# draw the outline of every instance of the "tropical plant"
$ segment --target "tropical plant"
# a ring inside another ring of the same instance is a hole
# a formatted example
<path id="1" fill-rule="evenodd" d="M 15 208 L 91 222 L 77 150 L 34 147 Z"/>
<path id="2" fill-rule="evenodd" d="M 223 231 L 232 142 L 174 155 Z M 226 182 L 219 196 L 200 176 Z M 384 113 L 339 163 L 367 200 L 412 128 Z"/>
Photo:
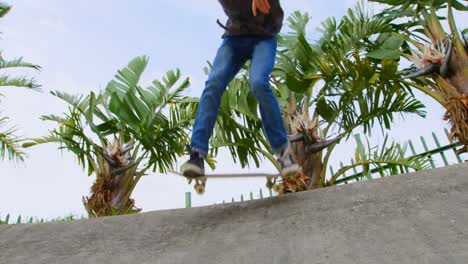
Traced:
<path id="1" fill-rule="evenodd" d="M 15 87 L 26 88 L 35 90 L 39 90 L 39 86 L 34 79 L 24 76 L 12 76 L 5 71 L 13 69 L 21 69 L 26 68 L 37 70 L 41 69 L 39 66 L 26 62 L 21 58 L 10 60 L 6 60 L 0 51 L 0 89 Z M 0 159 L 4 160 L 6 157 L 9 160 L 17 159 L 18 160 L 23 160 L 27 156 L 20 146 L 20 144 L 24 140 L 15 135 L 17 131 L 12 127 L 8 127 L 8 117 L 0 117 Z M 0 19 L 9 12 L 11 8 L 10 6 L 2 3 L 0 3 Z M 0 92 L 0 97 L 4 97 L 3 96 Z"/>
<path id="2" fill-rule="evenodd" d="M 405 40 L 401 56 L 413 62 L 416 69 L 407 75 L 405 82 L 414 88 L 419 90 L 433 98 L 446 109 L 445 119 L 451 124 L 451 134 L 452 140 L 457 140 L 465 146 L 457 152 L 468 152 L 468 50 L 467 37 L 468 29 L 464 29 L 460 35 L 454 16 L 454 10 L 468 11 L 468 6 L 456 0 L 395 1 L 387 0 L 370 0 L 390 5 L 387 9 L 382 12 L 381 16 L 396 19 L 392 26 Z M 437 15 L 438 11 L 447 13 L 447 18 Z M 446 28 L 441 25 L 444 20 L 449 24 Z"/>
<path id="3" fill-rule="evenodd" d="M 88 95 L 72 95 L 62 92 L 52 92 L 53 95 L 67 102 L 70 106 L 68 111 L 61 116 L 50 115 L 41 117 L 43 120 L 55 122 L 59 127 L 50 132 L 49 136 L 35 139 L 25 145 L 25 147 L 54 142 L 73 153 L 83 167 L 88 169 L 88 175 L 96 174 L 96 180 L 91 189 L 91 195 L 82 199 L 90 217 L 94 217 L 133 213 L 139 211 L 131 195 L 140 179 L 150 170 L 163 173 L 171 169 L 177 157 L 185 153 L 185 143 L 188 141 L 186 131 L 192 120 L 196 101 L 181 95 L 189 85 L 188 78 L 181 80 L 180 70 L 167 72 L 162 81 L 154 80 L 151 86 L 143 88 L 138 84 L 149 60 L 145 55 L 134 59 L 124 68 L 117 73 L 114 80 L 110 81 L 104 90 L 96 94 L 92 92 Z"/>
<path id="4" fill-rule="evenodd" d="M 376 170 L 381 177 L 392 175 L 395 175 L 407 172 L 411 169 L 416 170 L 430 169 L 429 155 L 421 156 L 406 157 L 405 154 L 407 152 L 408 144 L 401 145 L 394 142 L 387 146 L 388 142 L 388 137 L 386 137 L 380 148 L 371 148 L 369 142 L 367 142 L 367 146 L 363 143 L 359 135 L 355 135 L 357 146 L 353 164 L 352 165 L 344 166 L 337 172 L 333 176 L 329 181 L 329 185 L 334 185 L 339 178 L 345 175 L 345 173 L 351 170 L 355 171 L 357 167 L 362 167 L 362 172 L 351 177 L 347 177 L 346 181 L 351 180 L 360 180 L 365 179 L 369 180 L 373 178 L 372 171 Z"/>
<path id="5" fill-rule="evenodd" d="M 357 129 L 362 129 L 365 134 L 370 134 L 374 126 L 380 126 L 382 130 L 390 129 L 395 115 L 412 114 L 424 116 L 424 106 L 412 96 L 409 86 L 402 81 L 397 70 L 399 55 L 398 51 L 404 41 L 398 34 L 394 34 L 388 18 L 374 17 L 365 12 L 363 6 L 359 5 L 356 9 L 350 10 L 339 24 L 334 18 L 327 19 L 322 25 L 322 36 L 314 45 L 308 41 L 306 35 L 306 27 L 309 21 L 308 13 L 295 12 L 288 20 L 293 32 L 280 36 L 277 65 L 272 75 L 271 84 L 283 110 L 295 156 L 304 171 L 295 178 L 282 181 L 282 192 L 298 191 L 322 187 L 333 184 L 337 176 L 332 176 L 330 181 L 326 181 L 326 168 L 335 147 L 344 138 L 348 138 Z M 274 162 L 275 158 L 270 151 L 257 116 L 256 104 L 252 102 L 245 71 L 232 83 L 223 97 L 222 110 L 237 113 L 236 125 L 220 127 L 211 143 L 214 148 L 229 146 L 234 159 L 248 161 L 251 157 L 258 164 L 259 154 Z M 401 158 L 394 155 L 382 155 L 378 157 L 362 155 L 360 165 L 364 167 L 370 164 L 394 163 L 420 171 L 425 163 L 415 159 L 403 162 Z M 245 142 L 232 141 L 240 136 Z M 388 52 L 381 55 L 380 50 L 386 48 Z M 243 133 L 249 136 L 248 140 L 242 137 Z M 323 150 L 328 147 L 326 154 Z"/>

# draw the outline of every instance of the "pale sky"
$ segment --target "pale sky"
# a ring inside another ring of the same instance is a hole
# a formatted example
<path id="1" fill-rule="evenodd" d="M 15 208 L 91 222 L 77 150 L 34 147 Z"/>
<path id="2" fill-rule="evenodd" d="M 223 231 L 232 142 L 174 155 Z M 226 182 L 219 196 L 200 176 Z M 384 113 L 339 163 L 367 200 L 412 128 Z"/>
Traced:
<path id="1" fill-rule="evenodd" d="M 150 63 L 143 79 L 144 86 L 170 69 L 180 68 L 183 75 L 191 78 L 190 96 L 201 96 L 205 78 L 203 69 L 207 61 L 212 61 L 221 40 L 222 29 L 215 23 L 218 18 L 224 22 L 226 18 L 216 0 L 157 0 L 102 0 L 98 1 L 44 0 L 12 0 L 6 2 L 13 5 L 12 11 L 0 21 L 0 32 L 3 32 L 0 47 L 5 58 L 9 59 L 22 56 L 27 60 L 43 67 L 42 72 L 27 72 L 42 85 L 43 93 L 11 88 L 0 92 L 5 95 L 0 104 L 1 115 L 12 117 L 11 125 L 16 125 L 19 134 L 28 137 L 44 136 L 54 126 L 39 119 L 44 114 L 62 114 L 68 107 L 48 92 L 58 90 L 76 94 L 102 89 L 113 77 L 116 71 L 124 66 L 134 57 L 144 54 L 150 56 Z M 28 149 L 29 158 L 23 163 L 0 162 L 0 218 L 6 214 L 52 218 L 70 214 L 81 215 L 86 214 L 80 198 L 88 193 L 95 176 L 87 178 L 85 173 L 76 163 L 73 154 L 58 150 L 58 145 L 51 144 Z M 142 179 L 133 194 L 137 206 L 147 211 L 184 207 L 184 193 L 193 190 L 184 179 L 175 176 L 154 174 Z M 408 139 L 418 140 L 421 135 L 429 138 L 434 130 L 443 137 L 443 127 L 449 127 L 441 119 L 444 111 L 441 107 L 422 96 L 421 101 L 427 104 L 428 118 L 424 119 L 409 116 L 399 122 L 390 133 L 391 138 L 401 142 Z M 245 179 L 239 180 L 209 181 L 206 194 L 202 196 L 193 195 L 193 206 L 211 205 L 235 197 L 237 201 L 242 193 L 246 197 L 251 190 L 257 193 L 264 185 L 264 179 Z M 307 11 L 313 18 L 310 28 L 310 33 L 318 35 L 314 30 L 328 16 L 341 17 L 348 7 L 354 6 L 355 0 L 330 1 L 310 0 L 283 0 L 283 6 L 287 15 L 296 10 Z M 332 165 L 349 160 L 354 150 L 354 143 L 343 143 L 334 154 Z M 219 155 L 217 172 L 241 172 L 240 166 L 233 164 L 226 152 Z M 266 161 L 257 171 L 275 173 L 273 166 Z M 377 135 L 372 142 L 381 142 L 381 138 Z M 461 22 L 465 28 L 468 24 L 465 17 Z"/>

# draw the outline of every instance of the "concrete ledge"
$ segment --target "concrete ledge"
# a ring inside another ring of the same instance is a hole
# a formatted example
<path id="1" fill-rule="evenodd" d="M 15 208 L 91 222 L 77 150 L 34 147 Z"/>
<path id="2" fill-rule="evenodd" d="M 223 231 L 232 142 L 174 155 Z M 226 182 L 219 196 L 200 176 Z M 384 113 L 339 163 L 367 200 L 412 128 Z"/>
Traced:
<path id="1" fill-rule="evenodd" d="M 52 223 L 33 225 L 0 226 L 0 263 L 10 264 L 29 263 L 164 263 L 201 263 L 205 264 L 232 263 L 330 263 L 357 264 L 432 263 L 436 264 L 453 263 L 468 264 L 468 164 L 455 166 L 349 185 L 345 185 L 309 192 L 248 202 L 199 208 L 153 212 L 130 216 L 124 216 L 66 223 Z"/>

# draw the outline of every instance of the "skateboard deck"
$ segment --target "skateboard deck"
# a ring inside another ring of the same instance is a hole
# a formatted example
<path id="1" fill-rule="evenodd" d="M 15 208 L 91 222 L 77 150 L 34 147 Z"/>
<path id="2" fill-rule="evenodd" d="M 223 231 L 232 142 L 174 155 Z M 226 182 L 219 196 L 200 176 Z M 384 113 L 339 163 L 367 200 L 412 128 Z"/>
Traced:
<path id="1" fill-rule="evenodd" d="M 189 184 L 193 181 L 195 181 L 194 187 L 195 191 L 199 194 L 204 194 L 206 187 L 206 183 L 208 179 L 215 179 L 244 178 L 267 178 L 266 188 L 272 189 L 280 175 L 280 174 L 255 173 L 237 174 L 207 174 L 203 176 L 199 177 L 185 177 L 181 172 L 172 171 L 173 174 L 183 177 L 187 179 Z"/>

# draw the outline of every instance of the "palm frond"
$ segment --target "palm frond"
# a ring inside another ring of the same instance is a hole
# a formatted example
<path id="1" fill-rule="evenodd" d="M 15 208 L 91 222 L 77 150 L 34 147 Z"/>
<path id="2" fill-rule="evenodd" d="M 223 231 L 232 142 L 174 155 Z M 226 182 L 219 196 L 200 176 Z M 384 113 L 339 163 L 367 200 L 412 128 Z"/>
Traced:
<path id="1" fill-rule="evenodd" d="M 150 98 L 152 98 L 152 104 L 158 104 L 162 106 L 166 105 L 168 103 L 174 102 L 182 98 L 183 92 L 189 87 L 190 83 L 188 78 L 186 78 L 181 81 L 181 74 L 179 69 L 173 71 L 173 70 L 166 72 L 165 76 L 163 77 L 162 81 L 159 80 L 155 80 L 151 83 L 154 84 L 150 86 L 146 89 L 150 92 Z"/>
<path id="2" fill-rule="evenodd" d="M 11 6 L 8 6 L 10 5 L 4 3 L 0 3 L 0 18 L 4 16 L 11 10 Z"/>
<path id="3" fill-rule="evenodd" d="M 62 99 L 64 101 L 73 107 L 82 112 L 86 112 L 86 106 L 89 105 L 89 97 L 81 95 L 73 95 L 66 92 L 56 91 L 51 91 L 50 93 L 58 98 Z"/>
<path id="4" fill-rule="evenodd" d="M 310 19 L 309 15 L 306 13 L 303 14 L 296 10 L 288 19 L 290 26 L 294 31 L 279 37 L 279 48 L 277 60 L 277 63 L 274 70 L 274 75 L 284 80 L 290 90 L 300 93 L 310 94 L 315 83 L 315 80 L 307 77 L 312 73 L 316 73 L 317 69 L 311 62 L 320 57 L 319 50 L 308 42 L 306 34 L 306 27 Z"/>
<path id="5" fill-rule="evenodd" d="M 33 147 L 39 145 L 51 143 L 62 143 L 63 141 L 63 140 L 60 136 L 53 134 L 51 134 L 51 135 L 43 137 L 31 139 L 31 140 L 27 142 L 22 144 L 23 149 L 24 148 L 28 148 Z"/>
<path id="6" fill-rule="evenodd" d="M 0 75 L 0 87 L 19 87 L 28 88 L 36 90 L 39 90 L 40 85 L 38 85 L 35 79 L 26 76 L 12 77 L 6 74 Z M 40 66 L 32 64 L 33 63 L 26 62 L 21 58 L 10 60 L 5 60 L 0 52 L 0 71 L 5 69 L 26 68 L 30 68 L 36 70 L 41 70 Z"/>
<path id="7" fill-rule="evenodd" d="M 122 98 L 131 89 L 135 89 L 137 86 L 146 67 L 148 63 L 148 57 L 144 56 L 134 58 L 132 61 L 130 61 L 126 67 L 118 71 L 119 72 L 115 75 L 115 79 L 109 82 L 105 89 L 108 94 L 111 95 L 115 93 Z"/>
<path id="8" fill-rule="evenodd" d="M 4 75 L 5 76 L 0 76 L 0 87 L 19 87 L 28 88 L 36 90 L 40 90 L 40 85 L 37 84 L 34 78 L 22 77 L 11 77 Z"/>
<path id="9" fill-rule="evenodd" d="M 378 124 L 383 129 L 389 129 L 395 114 L 410 113 L 425 116 L 424 105 L 414 98 L 411 92 L 402 81 L 397 71 L 400 54 L 399 50 L 404 40 L 399 36 L 391 33 L 390 19 L 386 18 L 371 16 L 365 12 L 361 3 L 354 10 L 350 9 L 338 26 L 333 19 L 327 21 L 322 25 L 323 36 L 318 42 L 317 46 L 325 56 L 321 58 L 317 66 L 325 83 L 319 92 L 319 96 L 316 100 L 316 111 L 328 124 L 328 129 L 334 123 L 349 133 L 356 127 L 363 126 L 365 133 L 370 132 L 373 125 Z M 374 52 L 374 57 L 369 57 L 370 51 Z M 377 55 L 383 56 L 376 60 Z M 390 58 L 387 54 L 393 54 Z M 374 37 L 376 41 L 371 41 Z"/>
<path id="10" fill-rule="evenodd" d="M 96 146 L 91 137 L 86 134 L 86 129 L 83 125 L 82 116 L 84 115 L 76 108 L 70 106 L 69 112 L 64 114 L 64 117 L 62 117 L 51 115 L 42 116 L 41 119 L 45 121 L 51 121 L 57 123 L 58 127 L 49 132 L 49 136 L 31 139 L 24 143 L 23 147 L 28 148 L 42 144 L 53 143 L 59 143 L 59 149 L 66 149 L 75 154 L 79 164 L 83 166 L 83 168 L 88 168 L 88 174 L 90 175 L 98 168 L 94 160 L 94 156 L 96 151 L 95 146 Z"/>
<path id="11" fill-rule="evenodd" d="M 9 160 L 17 160 L 24 161 L 26 154 L 22 149 L 20 145 L 24 140 L 19 138 L 15 136 L 15 132 L 16 132 L 14 128 L 5 128 L 8 119 L 5 116 L 0 119 L 0 128 L 5 131 L 0 131 L 0 157 L 3 161 L 6 157 Z"/>
<path id="12" fill-rule="evenodd" d="M 139 81 L 148 63 L 148 58 L 145 56 L 141 56 L 135 58 L 129 62 L 127 66 L 122 69 L 115 75 L 115 79 L 109 82 L 105 90 L 106 96 L 109 96 L 109 110 L 120 119 L 135 129 L 139 126 L 149 112 L 150 108 L 139 98 L 135 96 Z"/>
<path id="13" fill-rule="evenodd" d="M 31 68 L 35 70 L 39 70 L 42 68 L 38 65 L 37 65 L 27 62 L 24 61 L 22 57 L 18 58 L 19 59 L 8 60 L 4 60 L 2 57 L 1 52 L 0 54 L 0 70 L 12 68 Z"/>
<path id="14" fill-rule="evenodd" d="M 431 6 L 437 10 L 440 9 L 446 8 L 449 4 L 456 9 L 462 11 L 468 11 L 467 5 L 458 0 L 437 0 L 431 1 L 419 0 L 415 1 L 395 0 L 370 0 L 370 2 L 376 2 L 384 4 L 391 6 L 396 10 L 401 11 L 399 12 L 405 11 L 411 8 L 418 10 L 426 6 Z"/>
<path id="15" fill-rule="evenodd" d="M 402 145 L 393 142 L 388 146 L 388 138 L 386 137 L 382 146 L 379 148 L 372 149 L 367 141 L 367 151 L 365 146 L 358 135 L 356 137 L 357 147 L 355 157 L 355 163 L 351 165 L 343 167 L 335 174 L 331 176 L 330 184 L 335 184 L 336 182 L 367 179 L 371 179 L 374 177 L 371 172 L 373 166 L 380 177 L 383 177 L 407 172 L 411 169 L 417 171 L 428 169 L 430 168 L 430 158 L 426 156 L 405 157 L 406 150 L 408 145 L 406 143 Z M 362 172 L 350 177 L 346 177 L 346 179 L 339 180 L 344 174 L 350 170 L 354 170 L 360 167 L 362 168 Z"/>
<path id="16" fill-rule="evenodd" d="M 325 102 L 325 109 L 319 104 L 317 104 L 317 109 L 325 113 L 318 112 L 332 123 L 328 125 L 331 126 L 333 122 L 337 124 L 348 133 L 358 127 L 362 126 L 365 133 L 369 133 L 374 125 L 380 126 L 382 130 L 391 128 L 395 115 L 414 114 L 425 117 L 426 113 L 423 104 L 408 93 L 403 91 L 396 91 L 383 85 L 375 90 L 369 89 L 359 90 L 355 93 L 352 91 L 346 91 L 338 98 L 335 96 L 330 96 L 332 100 Z"/>
<path id="17" fill-rule="evenodd" d="M 321 31 L 323 35 L 317 44 L 321 52 L 326 55 L 325 60 L 334 68 L 342 70 L 347 70 L 341 63 L 343 59 L 353 56 L 356 50 L 365 49 L 372 43 L 370 40 L 385 32 L 392 32 L 392 28 L 389 24 L 390 20 L 386 18 L 372 16 L 367 13 L 361 3 L 354 9 L 349 9 L 347 15 L 343 17 L 338 26 L 334 18 L 327 19 L 322 25 Z M 333 72 L 330 72 L 328 68 L 322 72 L 326 75 L 337 75 Z M 313 61 L 319 68 L 323 69 L 323 62 L 317 61 Z"/>

